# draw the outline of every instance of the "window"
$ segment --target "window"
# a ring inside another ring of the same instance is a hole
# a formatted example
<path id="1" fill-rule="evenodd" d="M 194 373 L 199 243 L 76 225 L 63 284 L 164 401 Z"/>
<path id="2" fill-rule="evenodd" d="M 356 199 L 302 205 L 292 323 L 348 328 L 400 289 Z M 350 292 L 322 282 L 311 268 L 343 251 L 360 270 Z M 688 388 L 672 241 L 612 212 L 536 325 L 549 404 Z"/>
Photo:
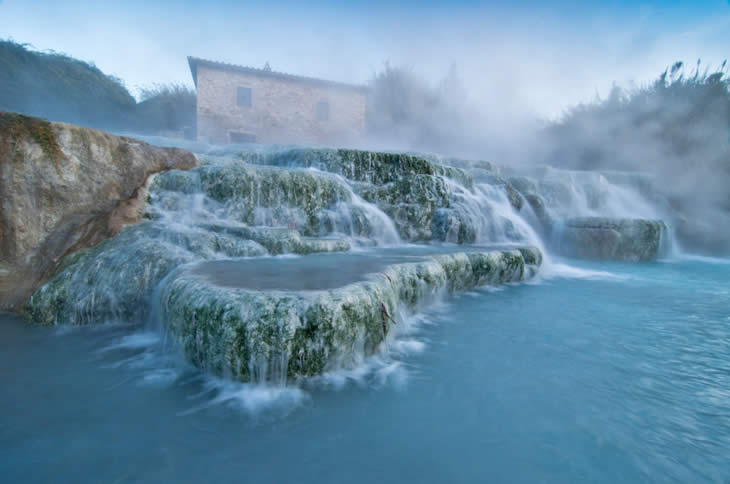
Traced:
<path id="1" fill-rule="evenodd" d="M 237 87 L 237 105 L 240 107 L 251 107 L 252 103 L 252 98 L 251 94 L 252 94 L 251 88 L 245 87 Z"/>
<path id="2" fill-rule="evenodd" d="M 252 134 L 248 133 L 236 132 L 230 132 L 229 135 L 231 143 L 252 143 L 256 142 L 256 136 Z"/>
<path id="3" fill-rule="evenodd" d="M 329 103 L 326 101 L 319 101 L 316 106 L 316 119 L 319 121 L 329 121 Z"/>

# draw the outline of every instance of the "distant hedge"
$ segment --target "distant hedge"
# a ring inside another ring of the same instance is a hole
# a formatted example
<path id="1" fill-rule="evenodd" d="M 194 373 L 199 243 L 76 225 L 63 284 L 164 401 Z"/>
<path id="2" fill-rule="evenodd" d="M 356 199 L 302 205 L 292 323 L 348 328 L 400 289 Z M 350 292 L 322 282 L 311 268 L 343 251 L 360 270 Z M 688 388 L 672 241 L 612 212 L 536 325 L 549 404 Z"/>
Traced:
<path id="1" fill-rule="evenodd" d="M 141 90 L 141 100 L 136 107 L 136 121 L 135 126 L 137 130 L 144 132 L 166 130 L 176 131 L 187 128 L 191 128 L 195 125 L 196 113 L 196 96 L 195 91 L 185 85 L 173 84 L 164 85 L 157 84 Z"/>

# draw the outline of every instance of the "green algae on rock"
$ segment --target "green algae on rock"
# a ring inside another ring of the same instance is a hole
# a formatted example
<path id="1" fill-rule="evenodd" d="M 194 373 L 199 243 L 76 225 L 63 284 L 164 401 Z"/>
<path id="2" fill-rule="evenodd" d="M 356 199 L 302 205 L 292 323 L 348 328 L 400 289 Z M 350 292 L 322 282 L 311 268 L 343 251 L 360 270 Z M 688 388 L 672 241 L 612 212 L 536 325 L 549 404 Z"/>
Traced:
<path id="1" fill-rule="evenodd" d="M 349 180 L 377 185 L 381 185 L 397 181 L 403 177 L 418 175 L 442 176 L 453 179 L 470 188 L 473 183 L 471 176 L 464 170 L 429 160 L 422 156 L 400 153 L 392 153 L 345 149 L 305 149 L 301 148 L 269 153 L 260 153 L 244 152 L 237 155 L 239 159 L 248 163 L 288 167 L 312 167 L 340 175 Z"/>
<path id="2" fill-rule="evenodd" d="M 41 147 L 45 156 L 56 164 L 65 157 L 60 147 L 51 123 L 44 119 L 31 117 L 16 113 L 0 112 L 0 162 L 9 161 L 22 162 L 24 155 L 23 150 L 24 144 L 28 138 Z"/>
<path id="3" fill-rule="evenodd" d="M 241 153 L 237 156 L 246 163 L 284 167 L 315 168 L 339 175 L 351 182 L 355 192 L 365 200 L 375 205 L 389 216 L 397 228 L 399 237 L 406 240 L 445 240 L 449 230 L 434 231 L 434 218 L 438 209 L 449 211 L 459 208 L 453 206 L 450 187 L 456 184 L 466 190 L 474 190 L 472 176 L 462 169 L 444 165 L 417 155 L 338 149 L 295 149 L 274 153 Z M 445 219 L 465 221 L 464 213 Z M 457 242 L 462 243 L 474 242 L 474 238 L 463 237 Z M 443 227 L 444 217 L 441 217 L 439 227 Z"/>
<path id="4" fill-rule="evenodd" d="M 373 205 L 365 203 L 352 189 L 344 179 L 336 175 L 312 170 L 298 169 L 286 169 L 227 162 L 202 166 L 188 173 L 172 171 L 156 177 L 151 186 L 149 200 L 158 207 L 168 211 L 181 211 L 188 200 L 187 195 L 198 193 L 205 195 L 208 205 L 216 204 L 214 209 L 220 217 L 243 223 L 251 227 L 278 227 L 296 231 L 304 237 L 318 237 L 335 233 L 356 237 L 373 239 L 378 238 L 390 243 L 398 242 L 398 235 L 392 223 L 383 212 Z"/>
<path id="5" fill-rule="evenodd" d="M 371 152 L 367 151 L 299 148 L 280 151 L 235 153 L 233 159 L 208 155 L 208 163 L 189 173 L 170 172 L 156 178 L 151 189 L 153 196 L 171 209 L 181 197 L 173 194 L 202 193 L 219 204 L 226 216 L 250 225 L 285 226 L 307 236 L 320 236 L 338 232 L 353 237 L 395 243 L 398 239 L 410 241 L 444 241 L 462 244 L 499 241 L 504 242 L 525 241 L 524 234 L 518 234 L 507 214 L 496 214 L 490 207 L 491 199 L 505 198 L 516 212 L 522 208 L 523 198 L 500 174 L 497 168 L 487 162 L 463 162 L 464 169 L 442 164 L 459 160 L 441 160 L 434 156 Z M 467 169 L 489 171 L 489 176 L 476 185 Z"/>
<path id="6" fill-rule="evenodd" d="M 351 367 L 378 350 L 402 312 L 414 309 L 433 300 L 440 291 L 454 292 L 489 284 L 500 284 L 524 280 L 533 277 L 542 261 L 542 254 L 534 247 L 513 250 L 459 253 L 430 257 L 421 262 L 391 265 L 368 281 L 355 283 L 336 289 L 311 292 L 281 291 L 262 292 L 248 289 L 216 286 L 204 277 L 184 267 L 170 275 L 160 293 L 162 317 L 171 336 L 189 361 L 200 368 L 218 375 L 242 381 L 282 383 L 332 370 Z"/>
<path id="7" fill-rule="evenodd" d="M 116 237 L 97 246 L 77 253 L 63 261 L 59 271 L 31 297 L 25 308 L 27 320 L 41 324 L 87 324 L 111 320 L 118 321 L 144 320 L 148 312 L 151 294 L 159 282 L 176 267 L 191 262 L 221 258 L 236 258 L 289 253 L 302 254 L 347 251 L 350 247 L 347 241 L 339 239 L 320 239 L 301 237 L 297 232 L 283 229 L 208 224 L 188 227 L 164 225 L 149 221 L 125 229 Z"/>
<path id="8" fill-rule="evenodd" d="M 628 219 L 614 219 L 602 217 L 580 217 L 566 220 L 561 228 L 554 232 L 556 246 L 561 252 L 575 257 L 629 261 L 649 261 L 665 254 L 668 235 L 668 227 L 662 220 Z"/>
<path id="9" fill-rule="evenodd" d="M 65 260 L 56 274 L 35 292 L 26 305 L 25 314 L 27 319 L 38 324 L 50 324 L 65 323 L 82 325 L 107 321 L 124 321 L 143 320 L 148 310 L 148 300 L 159 281 L 179 265 L 199 260 L 223 256 L 233 257 L 256 256 L 267 254 L 266 249 L 253 241 L 196 229 L 178 231 L 171 227 L 161 228 L 150 221 L 125 228 L 117 237 L 108 240 L 93 248 L 78 252 Z"/>

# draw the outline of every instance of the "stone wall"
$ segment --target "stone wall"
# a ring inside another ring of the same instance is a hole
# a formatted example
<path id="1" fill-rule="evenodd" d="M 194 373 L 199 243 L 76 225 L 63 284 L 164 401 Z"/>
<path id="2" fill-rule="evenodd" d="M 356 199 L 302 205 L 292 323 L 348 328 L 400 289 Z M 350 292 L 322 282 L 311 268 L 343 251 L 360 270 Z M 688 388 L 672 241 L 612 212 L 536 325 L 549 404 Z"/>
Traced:
<path id="1" fill-rule="evenodd" d="M 320 84 L 224 70 L 201 65 L 197 69 L 197 127 L 199 140 L 217 144 L 236 142 L 235 133 L 253 135 L 257 143 L 293 143 L 297 142 L 323 144 L 333 141 L 341 143 L 356 139 L 364 133 L 366 94 L 364 90 L 354 87 Z M 251 106 L 238 106 L 237 93 L 239 87 L 251 88 Z M 330 106 L 328 120 L 317 120 L 317 104 L 324 101 Z"/>

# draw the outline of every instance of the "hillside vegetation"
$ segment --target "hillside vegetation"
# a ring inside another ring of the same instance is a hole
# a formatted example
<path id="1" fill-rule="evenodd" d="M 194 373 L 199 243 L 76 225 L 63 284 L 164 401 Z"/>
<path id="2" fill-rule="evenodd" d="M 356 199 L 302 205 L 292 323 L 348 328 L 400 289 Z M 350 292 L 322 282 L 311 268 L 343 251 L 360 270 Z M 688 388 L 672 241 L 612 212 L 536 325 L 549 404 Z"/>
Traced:
<path id="1" fill-rule="evenodd" d="M 56 52 L 40 52 L 30 49 L 27 45 L 8 40 L 0 40 L 0 111 L 9 111 L 86 126 L 104 129 L 150 133 L 178 130 L 195 125 L 195 91 L 183 86 L 156 86 L 142 90 L 142 101 L 138 104 L 120 79 L 104 73 L 94 65 Z"/>

